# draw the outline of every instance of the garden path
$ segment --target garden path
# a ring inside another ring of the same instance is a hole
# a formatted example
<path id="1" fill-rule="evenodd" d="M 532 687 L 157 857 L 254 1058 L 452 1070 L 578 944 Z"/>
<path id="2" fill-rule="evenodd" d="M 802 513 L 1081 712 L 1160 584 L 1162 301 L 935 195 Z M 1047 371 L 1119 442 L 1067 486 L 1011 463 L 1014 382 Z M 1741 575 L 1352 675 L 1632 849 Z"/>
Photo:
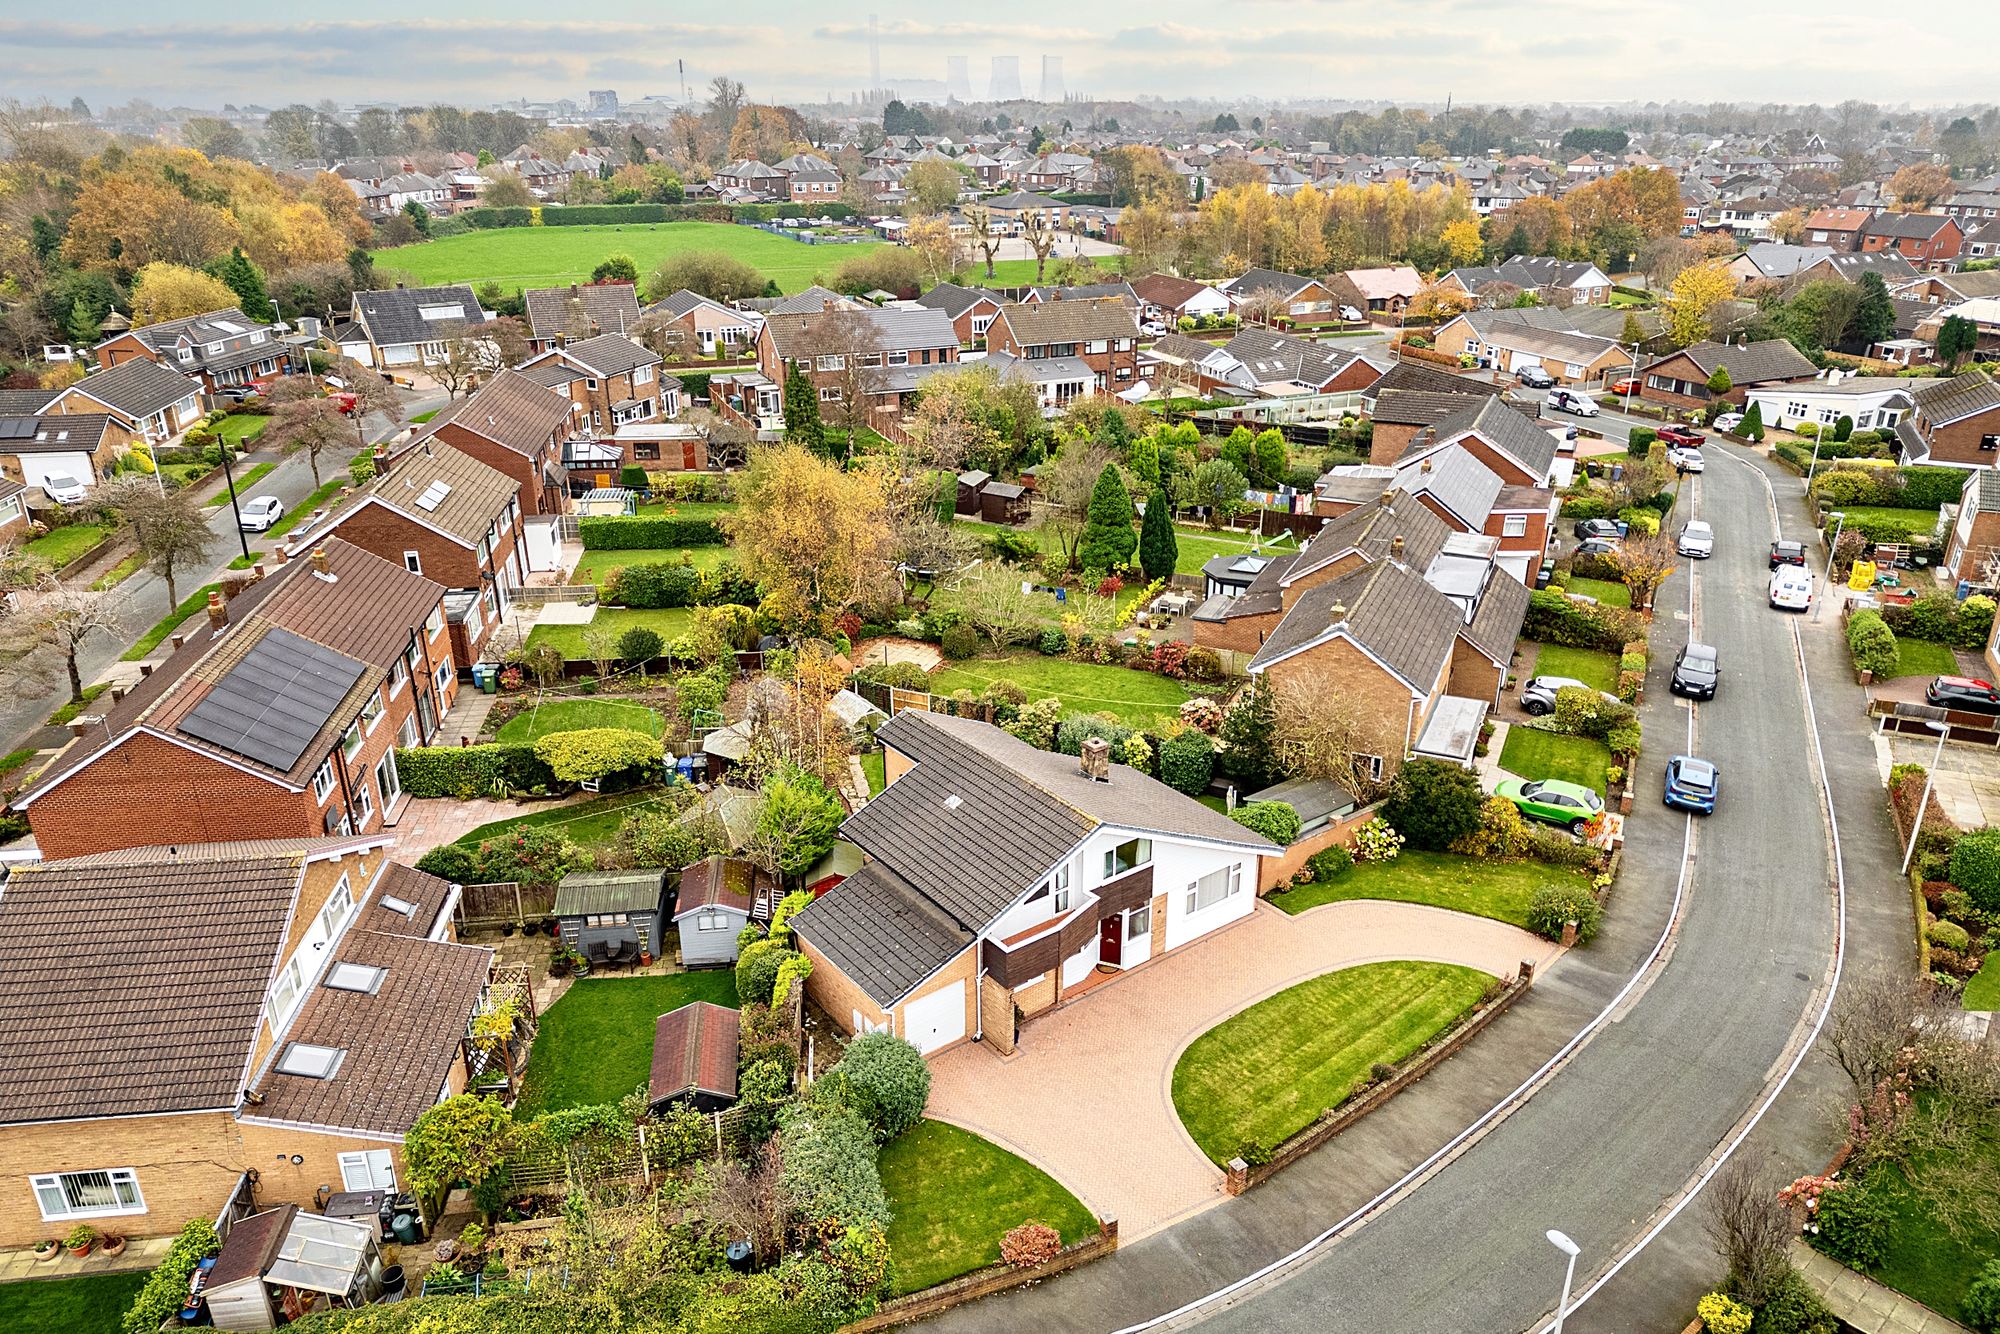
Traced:
<path id="1" fill-rule="evenodd" d="M 1200 1034 L 1258 1001 L 1315 976 L 1360 964 L 1404 959 L 1467 965 L 1506 979 L 1526 960 L 1542 968 L 1560 948 L 1511 925 L 1423 905 L 1358 900 L 1322 905 L 1294 918 L 1261 901 L 1252 915 L 1025 1024 L 1016 1054 L 1003 1058 L 982 1042 L 965 1044 L 935 1057 L 928 1116 L 965 1127 L 1004 1145 L 1055 1176 L 1099 1215 L 1119 1219 L 1121 1238 L 1130 1242 L 1222 1200 L 1223 1175 L 1184 1131 L 1170 1095 L 1173 1069 L 1182 1051 Z"/>

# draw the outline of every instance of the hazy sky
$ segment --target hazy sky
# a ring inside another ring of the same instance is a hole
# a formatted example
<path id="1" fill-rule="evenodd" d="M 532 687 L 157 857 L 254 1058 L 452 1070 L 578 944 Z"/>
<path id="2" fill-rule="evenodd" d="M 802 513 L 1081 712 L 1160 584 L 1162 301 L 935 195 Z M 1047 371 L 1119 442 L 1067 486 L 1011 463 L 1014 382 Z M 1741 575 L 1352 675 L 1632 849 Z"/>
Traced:
<path id="1" fill-rule="evenodd" d="M 79 10 L 0 0 L 0 96 L 114 103 L 138 95 L 165 106 L 331 99 L 467 103 L 582 96 L 588 88 L 614 88 L 627 98 L 679 92 L 678 59 L 695 94 L 717 72 L 743 79 L 753 100 L 800 101 L 845 96 L 868 85 L 867 17 L 878 14 L 883 78 L 944 80 L 947 55 L 967 56 L 974 96 L 984 95 L 992 56 L 1018 56 L 1024 92 L 1037 93 L 1043 54 L 1062 55 L 1067 89 L 1104 98 L 1178 94 L 1221 98 L 1306 96 L 1473 102 L 1709 100 L 1835 103 L 1847 97 L 1925 105 L 1993 97 L 1990 51 L 1960 24 L 1909 24 L 1864 0 L 1683 0 L 1610 7 L 1581 0 L 1227 0 L 1196 5 L 1120 0 L 1017 0 L 986 8 L 889 0 L 849 5 L 799 0 L 736 0 L 735 4 L 594 0 L 591 21 L 563 17 L 569 7 L 540 0 L 344 0 L 339 19 L 310 21 L 307 6 L 188 0 L 171 6 L 113 1 Z"/>

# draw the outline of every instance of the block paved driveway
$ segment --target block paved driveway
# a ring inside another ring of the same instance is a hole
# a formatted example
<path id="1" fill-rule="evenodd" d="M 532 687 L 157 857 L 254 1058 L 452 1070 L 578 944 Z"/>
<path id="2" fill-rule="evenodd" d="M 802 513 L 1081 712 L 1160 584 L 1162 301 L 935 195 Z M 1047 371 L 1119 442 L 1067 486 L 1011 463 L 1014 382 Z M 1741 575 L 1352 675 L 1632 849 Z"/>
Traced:
<path id="1" fill-rule="evenodd" d="M 1004 1060 L 983 1042 L 966 1044 L 936 1057 L 927 1115 L 963 1126 L 1003 1145 L 1055 1176 L 1100 1216 L 1119 1219 L 1121 1240 L 1129 1242 L 1223 1199 L 1223 1176 L 1184 1131 L 1171 1100 L 1171 1075 L 1180 1053 L 1200 1034 L 1257 1001 L 1318 975 L 1370 962 L 1412 960 L 1461 964 L 1510 978 L 1524 959 L 1543 967 L 1560 948 L 1511 925 L 1429 906 L 1365 900 L 1326 904 L 1294 918 L 1262 901 L 1251 916 L 1024 1025 L 1017 1054 Z"/>

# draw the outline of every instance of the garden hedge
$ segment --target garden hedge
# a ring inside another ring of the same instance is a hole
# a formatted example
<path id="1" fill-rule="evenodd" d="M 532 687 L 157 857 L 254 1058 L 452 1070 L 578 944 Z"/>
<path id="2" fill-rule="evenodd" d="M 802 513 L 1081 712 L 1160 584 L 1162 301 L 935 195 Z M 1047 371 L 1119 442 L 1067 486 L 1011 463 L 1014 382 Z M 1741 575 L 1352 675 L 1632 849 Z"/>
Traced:
<path id="1" fill-rule="evenodd" d="M 400 749 L 395 753 L 403 790 L 414 797 L 468 799 L 501 790 L 516 791 L 548 786 L 555 780 L 549 765 L 536 756 L 534 745 L 491 743 L 464 747 L 435 747 Z"/>
<path id="2" fill-rule="evenodd" d="M 1544 589 L 1531 593 L 1529 608 L 1522 630 L 1522 638 L 1564 646 L 1620 652 L 1624 644 L 1643 635 L 1643 621 L 1634 613 L 1621 609 L 1578 602 L 1559 592 Z"/>
<path id="3" fill-rule="evenodd" d="M 697 606 L 701 591 L 701 575 L 692 565 L 683 562 L 651 562 L 625 566 L 613 572 L 604 588 L 604 599 L 613 604 L 636 609 L 658 609 Z"/>
<path id="4" fill-rule="evenodd" d="M 526 207 L 486 207 L 469 210 L 459 216 L 467 226 L 479 229 L 496 229 L 528 226 L 533 225 L 533 209 Z"/>
<path id="5" fill-rule="evenodd" d="M 1858 671 L 1866 670 L 1879 677 L 1884 677 L 1894 672 L 1898 661 L 1898 648 L 1895 636 L 1879 613 L 1873 609 L 1864 608 L 1854 612 L 1849 618 L 1846 635 L 1854 667 Z"/>
<path id="6" fill-rule="evenodd" d="M 728 544 L 728 538 L 719 524 L 710 519 L 641 515 L 637 516 L 587 516 L 578 520 L 579 537 L 585 550 L 626 550 L 671 548 Z"/>
<path id="7" fill-rule="evenodd" d="M 732 223 L 767 222 L 783 218 L 826 217 L 845 220 L 854 217 L 853 207 L 827 201 L 809 206 L 796 204 L 732 205 L 715 203 L 681 204 L 643 203 L 616 205 L 576 205 L 561 207 L 485 207 L 469 210 L 453 219 L 471 228 L 488 229 L 540 226 L 616 225 L 692 221 Z"/>

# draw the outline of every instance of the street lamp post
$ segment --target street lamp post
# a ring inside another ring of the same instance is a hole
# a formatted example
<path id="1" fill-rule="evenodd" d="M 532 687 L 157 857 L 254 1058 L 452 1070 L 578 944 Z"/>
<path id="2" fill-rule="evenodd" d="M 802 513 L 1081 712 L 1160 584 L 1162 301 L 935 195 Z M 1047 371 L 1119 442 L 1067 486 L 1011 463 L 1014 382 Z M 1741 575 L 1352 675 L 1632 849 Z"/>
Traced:
<path id="1" fill-rule="evenodd" d="M 1942 746 L 1949 735 L 1949 724 L 1932 720 L 1925 720 L 1925 726 L 1939 733 L 1932 764 L 1927 771 L 1923 792 L 1913 817 L 1913 825 L 1900 872 L 1906 876 L 1913 858 L 1915 845 L 1920 835 L 1922 822 L 1933 787 L 1936 768 L 1941 761 Z"/>
<path id="2" fill-rule="evenodd" d="M 1549 1242 L 1568 1257 L 1560 1304 L 1550 1334 L 1561 1334 L 1569 1307 L 1573 1279 L 1576 1262 L 1580 1249 L 1574 1241 L 1561 1231 L 1550 1228 L 1545 1234 Z"/>
<path id="3" fill-rule="evenodd" d="M 1816 471 L 1817 458 L 1820 451 L 1821 442 L 1825 433 L 1825 427 L 1822 423 L 1815 435 L 1815 443 L 1809 466 L 1808 472 L 1805 477 L 1805 486 L 1809 498 L 1810 496 L 1810 487 Z"/>
<path id="4" fill-rule="evenodd" d="M 244 560 L 248 562 L 251 556 L 241 521 L 241 515 L 238 506 L 238 495 L 234 483 L 229 441 L 222 441 L 220 451 L 227 485 L 231 511 L 235 521 L 235 527 Z"/>
<path id="5" fill-rule="evenodd" d="M 1844 529 L 1845 511 L 1835 511 L 1831 513 L 1835 521 L 1835 528 L 1828 550 L 1826 570 L 1821 579 L 1820 600 L 1815 602 L 1812 619 L 1817 622 L 1823 609 L 1825 599 L 1831 588 L 1834 565 L 1834 560 L 1841 534 Z"/>

